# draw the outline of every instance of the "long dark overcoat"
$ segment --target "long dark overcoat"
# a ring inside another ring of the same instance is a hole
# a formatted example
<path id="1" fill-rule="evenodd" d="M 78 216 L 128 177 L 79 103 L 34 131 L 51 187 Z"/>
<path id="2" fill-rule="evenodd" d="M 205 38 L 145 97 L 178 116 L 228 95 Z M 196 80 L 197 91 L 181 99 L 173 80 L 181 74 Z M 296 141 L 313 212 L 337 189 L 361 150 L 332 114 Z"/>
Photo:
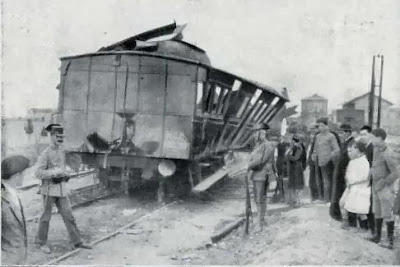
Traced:
<path id="1" fill-rule="evenodd" d="M 342 195 L 346 187 L 345 177 L 346 169 L 349 163 L 350 159 L 348 155 L 348 147 L 354 142 L 354 138 L 352 137 L 342 143 L 341 145 L 339 158 L 335 167 L 333 177 L 332 196 L 330 208 L 330 216 L 334 219 L 341 220 L 342 218 L 340 211 L 339 202 Z"/>
<path id="2" fill-rule="evenodd" d="M 288 167 L 289 179 L 288 188 L 291 189 L 296 189 L 300 190 L 304 188 L 304 180 L 303 167 L 301 159 L 302 153 L 304 153 L 305 152 L 301 145 L 297 146 L 294 146 L 293 149 L 288 156 Z"/>

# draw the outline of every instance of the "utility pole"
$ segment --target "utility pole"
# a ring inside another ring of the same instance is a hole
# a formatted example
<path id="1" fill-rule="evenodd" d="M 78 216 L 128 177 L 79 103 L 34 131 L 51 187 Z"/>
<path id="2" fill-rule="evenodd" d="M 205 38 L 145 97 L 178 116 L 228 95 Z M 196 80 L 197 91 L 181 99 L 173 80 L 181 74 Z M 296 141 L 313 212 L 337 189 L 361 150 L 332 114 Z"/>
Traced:
<path id="1" fill-rule="evenodd" d="M 380 56 L 381 61 L 380 72 L 379 91 L 378 107 L 377 122 L 377 127 L 379 128 L 381 124 L 381 111 L 382 93 L 382 87 L 383 73 L 384 57 L 383 55 L 379 56 L 378 54 L 378 59 Z"/>
<path id="2" fill-rule="evenodd" d="M 374 117 L 375 107 L 375 90 L 378 86 L 379 93 L 378 102 L 377 114 L 376 127 L 380 127 L 381 123 L 381 112 L 382 106 L 381 108 L 382 100 L 382 88 L 383 74 L 384 56 L 382 55 L 374 55 L 373 58 L 372 68 L 371 81 L 371 87 L 369 96 L 368 123 L 371 128 L 375 127 L 374 122 L 375 115 Z M 379 75 L 378 79 L 376 78 L 376 74 Z M 380 80 L 378 84 L 376 80 Z M 380 60 L 380 65 L 379 63 Z"/>
<path id="3" fill-rule="evenodd" d="M 375 56 L 376 58 L 375 54 L 373 57 L 372 66 L 371 86 L 369 97 L 369 102 L 368 119 L 368 123 L 371 128 L 373 128 L 374 109 L 375 91 Z"/>

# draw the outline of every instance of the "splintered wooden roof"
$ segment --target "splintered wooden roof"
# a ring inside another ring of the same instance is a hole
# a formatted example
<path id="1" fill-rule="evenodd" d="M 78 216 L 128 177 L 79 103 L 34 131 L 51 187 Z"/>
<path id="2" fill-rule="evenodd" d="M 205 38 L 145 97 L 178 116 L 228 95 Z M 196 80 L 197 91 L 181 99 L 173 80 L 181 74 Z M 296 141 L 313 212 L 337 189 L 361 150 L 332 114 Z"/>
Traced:
<path id="1" fill-rule="evenodd" d="M 238 80 L 249 85 L 270 93 L 283 99 L 286 103 L 289 99 L 285 88 L 282 93 L 271 87 L 260 83 L 228 72 L 223 70 L 212 67 L 209 58 L 204 50 L 192 44 L 182 41 L 183 37 L 182 33 L 187 24 L 177 26 L 175 22 L 174 23 L 150 30 L 133 36 L 101 48 L 96 52 L 66 57 L 62 57 L 61 60 L 69 60 L 80 57 L 110 55 L 140 55 L 163 58 L 200 65 L 209 69 L 214 76 L 218 76 L 221 80 L 225 79 L 230 81 L 232 86 L 234 80 Z"/>

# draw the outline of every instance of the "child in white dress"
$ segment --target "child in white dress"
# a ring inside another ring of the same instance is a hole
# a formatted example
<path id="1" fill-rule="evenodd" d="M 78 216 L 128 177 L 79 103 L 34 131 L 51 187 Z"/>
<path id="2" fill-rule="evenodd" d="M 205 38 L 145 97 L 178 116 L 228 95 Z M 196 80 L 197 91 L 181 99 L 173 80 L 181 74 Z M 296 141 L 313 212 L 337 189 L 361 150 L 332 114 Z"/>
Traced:
<path id="1" fill-rule="evenodd" d="M 357 141 L 348 148 L 348 153 L 351 160 L 350 161 L 346 170 L 345 178 L 347 187 L 342 196 L 339 203 L 341 208 L 342 217 L 344 221 L 343 228 L 347 228 L 349 225 L 347 214 L 349 212 L 357 214 L 361 220 L 365 220 L 370 208 L 370 202 L 371 190 L 369 182 L 369 163 L 364 153 L 365 153 L 366 147 L 364 143 Z"/>

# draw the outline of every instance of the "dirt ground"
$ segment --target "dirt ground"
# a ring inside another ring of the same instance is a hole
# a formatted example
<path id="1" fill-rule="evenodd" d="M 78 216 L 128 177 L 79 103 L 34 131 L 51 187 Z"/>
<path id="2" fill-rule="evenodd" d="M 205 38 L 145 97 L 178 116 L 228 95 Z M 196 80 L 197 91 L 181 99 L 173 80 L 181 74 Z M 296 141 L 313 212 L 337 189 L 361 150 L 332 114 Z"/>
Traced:
<path id="1" fill-rule="evenodd" d="M 243 178 L 239 176 L 234 179 L 226 179 L 214 190 L 210 191 L 211 199 L 206 201 L 192 198 L 175 204 L 153 214 L 148 218 L 137 223 L 133 227 L 111 239 L 98 244 L 91 250 L 82 250 L 78 254 L 58 263 L 63 265 L 68 264 L 86 265 L 91 264 L 180 264 L 187 265 L 197 264 L 202 265 L 215 264 L 219 265 L 242 264 L 281 265 L 307 264 L 330 265 L 377 265 L 392 264 L 394 252 L 382 248 L 364 240 L 365 234 L 341 229 L 340 224 L 329 217 L 327 205 L 310 204 L 306 192 L 303 196 L 303 207 L 296 209 L 287 208 L 285 204 L 269 204 L 268 209 L 267 227 L 263 232 L 256 234 L 253 230 L 247 238 L 243 237 L 243 226 L 236 230 L 217 244 L 210 245 L 210 237 L 228 224 L 243 216 L 244 208 L 244 195 Z M 73 210 L 84 241 L 91 242 L 161 207 L 155 202 L 155 192 L 146 190 L 144 194 L 117 197 L 101 200 L 91 205 Z M 43 264 L 71 250 L 67 232 L 59 215 L 54 215 L 51 222 L 48 244 L 52 250 L 52 254 L 46 254 L 37 249 L 33 243 L 38 224 L 34 221 L 28 223 L 29 252 L 27 264 Z M 33 189 L 21 197 L 29 216 L 38 214 L 40 210 L 40 199 Z M 396 246 L 400 247 L 400 235 L 398 222 L 396 228 Z M 395 145 L 395 152 L 399 153 L 399 147 Z"/>
<path id="2" fill-rule="evenodd" d="M 154 196 L 128 197 L 122 196 L 100 200 L 95 203 L 85 207 L 78 208 L 73 212 L 82 236 L 83 241 L 90 242 L 100 238 L 105 235 L 112 232 L 126 224 L 156 209 L 157 205 L 154 200 Z M 28 264 L 43 264 L 72 250 L 72 245 L 69 240 L 67 232 L 63 222 L 59 214 L 55 214 L 51 220 L 48 241 L 48 246 L 52 249 L 52 254 L 45 254 L 34 245 L 34 240 L 38 227 L 38 221 L 32 221 L 27 223 L 28 242 L 29 247 L 28 258 Z"/>
<path id="3" fill-rule="evenodd" d="M 243 236 L 244 230 L 242 226 L 216 244 L 210 245 L 211 236 L 242 216 L 244 211 L 243 188 L 237 188 L 241 181 L 237 179 L 225 182 L 225 187 L 230 189 L 214 195 L 214 199 L 204 202 L 195 200 L 180 202 L 154 214 L 113 238 L 97 245 L 91 250 L 84 250 L 58 264 L 78 264 L 82 265 L 113 264 L 119 265 L 128 264 L 159 264 L 168 265 L 172 264 L 187 265 L 230 265 L 234 264 L 287 265 L 301 264 L 336 265 L 378 265 L 391 264 L 393 259 L 393 252 L 363 240 L 366 234 L 353 231 L 346 231 L 340 228 L 340 223 L 331 219 L 328 214 L 328 206 L 321 204 L 311 204 L 307 199 L 303 199 L 303 207 L 296 209 L 289 208 L 284 204 L 268 204 L 267 226 L 262 233 L 255 233 L 252 224 L 248 238 Z M 87 236 L 95 234 L 96 229 L 85 226 Z M 92 218 L 98 218 L 98 214 L 94 213 Z"/>
<path id="4" fill-rule="evenodd" d="M 381 265 L 392 264 L 395 253 L 364 240 L 365 234 L 354 231 L 347 231 L 340 228 L 340 223 L 330 219 L 326 205 L 312 204 L 304 207 L 277 214 L 270 215 L 267 220 L 268 226 L 264 231 L 258 234 L 252 232 L 248 238 L 243 238 L 243 226 L 217 245 L 209 249 L 202 249 L 197 252 L 197 257 L 190 264 L 207 264 L 225 265 L 238 264 L 243 265 L 247 264 L 268 265 Z"/>

